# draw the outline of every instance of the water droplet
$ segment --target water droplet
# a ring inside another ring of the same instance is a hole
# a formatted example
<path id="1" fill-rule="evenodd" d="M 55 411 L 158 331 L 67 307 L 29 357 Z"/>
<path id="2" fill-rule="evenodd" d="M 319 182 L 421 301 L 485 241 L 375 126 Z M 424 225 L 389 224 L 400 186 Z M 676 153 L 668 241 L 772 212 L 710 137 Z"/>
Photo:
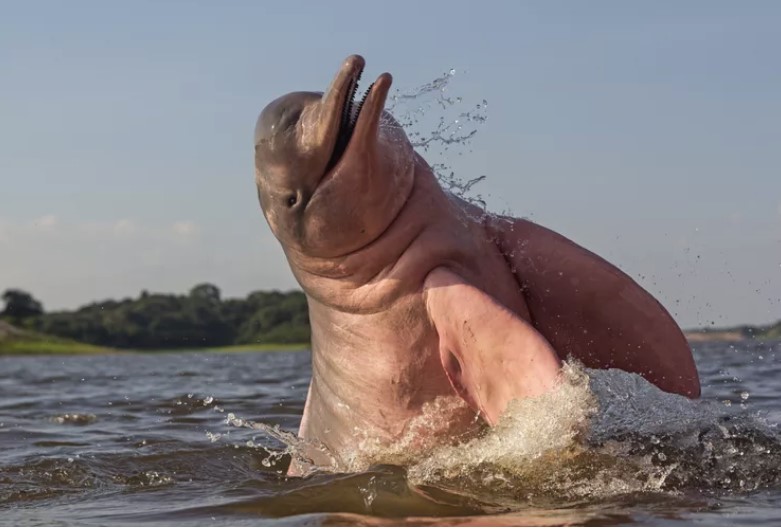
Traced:
<path id="1" fill-rule="evenodd" d="M 744 391 L 740 393 L 740 396 L 743 401 L 744 401 L 748 399 L 750 395 L 748 391 Z"/>

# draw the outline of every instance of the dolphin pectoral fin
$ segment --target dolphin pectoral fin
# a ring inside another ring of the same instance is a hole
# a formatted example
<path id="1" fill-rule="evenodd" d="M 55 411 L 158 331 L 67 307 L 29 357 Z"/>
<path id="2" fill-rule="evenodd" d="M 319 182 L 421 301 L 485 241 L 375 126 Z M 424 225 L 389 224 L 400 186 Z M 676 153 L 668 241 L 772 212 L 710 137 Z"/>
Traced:
<path id="1" fill-rule="evenodd" d="M 699 377 L 692 353 L 685 336 L 672 316 L 649 292 L 614 265 L 556 232 L 527 220 L 504 217 L 491 217 L 487 228 L 523 290 L 535 326 L 557 350 L 565 350 L 587 367 L 600 369 L 615 368 L 639 374 L 665 391 L 692 397 L 700 396 Z"/>
<path id="2" fill-rule="evenodd" d="M 540 395 L 555 387 L 560 373 L 561 362 L 551 345 L 529 324 L 486 294 L 446 268 L 441 267 L 434 270 L 427 276 L 424 286 L 426 304 L 429 316 L 438 333 L 442 365 L 456 393 L 492 425 L 496 424 L 511 400 Z"/>

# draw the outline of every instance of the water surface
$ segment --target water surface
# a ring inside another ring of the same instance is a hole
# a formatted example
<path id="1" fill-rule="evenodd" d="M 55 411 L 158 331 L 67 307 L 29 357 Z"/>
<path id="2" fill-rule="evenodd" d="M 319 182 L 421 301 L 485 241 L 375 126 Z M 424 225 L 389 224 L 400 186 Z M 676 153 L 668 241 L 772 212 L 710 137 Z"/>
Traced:
<path id="1" fill-rule="evenodd" d="M 714 343 L 694 346 L 703 386 L 703 401 L 693 407 L 644 393 L 625 378 L 597 377 L 597 390 L 619 403 L 611 408 L 603 403 L 588 441 L 590 448 L 529 467 L 525 482 L 509 480 L 497 472 L 478 469 L 471 475 L 422 483 L 408 479 L 404 469 L 384 465 L 354 474 L 321 474 L 304 479 L 283 477 L 289 460 L 284 444 L 265 432 L 241 425 L 234 417 L 295 432 L 302 412 L 310 371 L 308 352 L 132 354 L 102 356 L 0 357 L 0 524 L 293 524 L 297 525 L 368 524 L 629 524 L 781 524 L 781 442 L 776 424 L 781 418 L 781 342 L 764 344 L 747 342 L 734 345 Z"/>

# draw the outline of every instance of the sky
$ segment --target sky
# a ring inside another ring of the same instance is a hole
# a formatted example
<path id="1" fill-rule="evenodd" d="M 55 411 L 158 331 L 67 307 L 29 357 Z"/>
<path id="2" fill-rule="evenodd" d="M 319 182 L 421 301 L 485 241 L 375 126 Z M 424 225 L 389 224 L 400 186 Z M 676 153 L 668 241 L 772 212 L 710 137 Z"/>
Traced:
<path id="1" fill-rule="evenodd" d="M 781 2 L 735 2 L 511 1 L 503 2 L 431 1 L 357 2 L 41 1 L 0 2 L 0 288 L 24 288 L 43 302 L 47 310 L 71 309 L 95 300 L 135 296 L 142 290 L 183 293 L 204 280 L 219 285 L 225 297 L 243 296 L 252 290 L 297 287 L 281 250 L 260 213 L 253 181 L 253 129 L 259 111 L 270 101 L 289 91 L 325 89 L 346 55 L 358 52 L 368 60 L 364 81 L 388 70 L 397 88 L 408 91 L 454 69 L 448 90 L 468 104 L 488 101 L 487 120 L 467 150 L 443 156 L 459 177 L 487 176 L 475 189 L 494 211 L 506 210 L 548 226 L 615 263 L 657 297 L 684 327 L 772 322 L 781 319 L 781 51 Z"/>

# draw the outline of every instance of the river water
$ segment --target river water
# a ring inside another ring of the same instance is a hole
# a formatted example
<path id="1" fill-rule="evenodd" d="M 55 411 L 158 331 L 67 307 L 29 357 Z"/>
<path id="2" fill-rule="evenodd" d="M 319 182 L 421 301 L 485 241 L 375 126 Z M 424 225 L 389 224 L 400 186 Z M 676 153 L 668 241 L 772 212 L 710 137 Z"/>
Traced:
<path id="1" fill-rule="evenodd" d="M 234 525 L 435 524 L 596 524 L 600 525 L 781 524 L 781 440 L 781 342 L 707 343 L 694 345 L 704 395 L 697 403 L 663 394 L 633 377 L 611 372 L 587 372 L 589 389 L 598 397 L 598 410 L 591 416 L 587 434 L 550 452 L 512 456 L 525 433 L 509 427 L 478 443 L 451 450 L 447 464 L 431 457 L 425 470 L 379 465 L 357 473 L 318 473 L 307 478 L 284 478 L 289 459 L 284 441 L 284 432 L 298 429 L 310 372 L 308 352 L 123 354 L 100 356 L 33 356 L 0 358 L 0 524 L 230 524 Z M 504 455 L 495 455 L 497 446 L 506 448 Z"/>

